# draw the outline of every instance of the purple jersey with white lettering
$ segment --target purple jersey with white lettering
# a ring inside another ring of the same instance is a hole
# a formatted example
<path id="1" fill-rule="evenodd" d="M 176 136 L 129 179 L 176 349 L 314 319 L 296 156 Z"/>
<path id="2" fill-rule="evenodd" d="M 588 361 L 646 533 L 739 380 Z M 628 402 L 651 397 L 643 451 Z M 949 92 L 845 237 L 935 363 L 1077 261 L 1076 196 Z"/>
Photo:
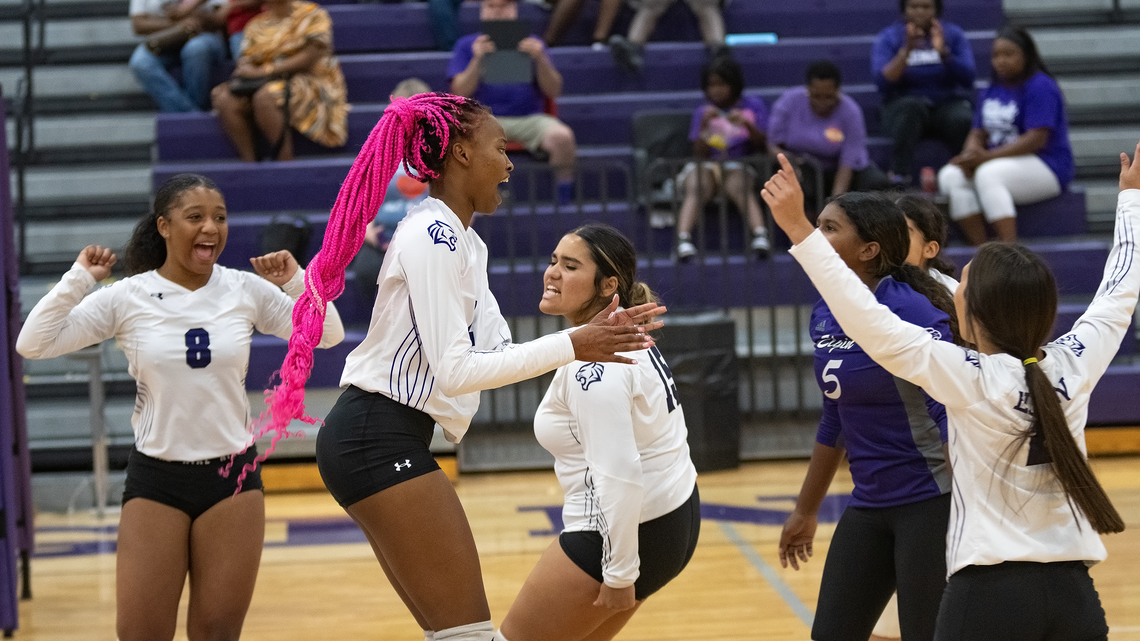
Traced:
<path id="1" fill-rule="evenodd" d="M 826 303 L 821 299 L 815 306 L 811 315 L 810 334 L 815 345 L 814 362 L 817 381 L 823 393 L 823 410 L 816 441 L 829 447 L 845 447 L 854 483 L 851 505 L 858 507 L 888 507 L 908 504 L 937 497 L 950 491 L 950 474 L 942 447 L 946 440 L 946 419 L 944 407 L 930 398 L 921 388 L 894 376 L 874 362 L 839 326 Z M 905 321 L 924 328 L 936 339 L 952 341 L 948 316 L 908 285 L 887 277 L 880 281 L 875 292 L 876 299 Z"/>

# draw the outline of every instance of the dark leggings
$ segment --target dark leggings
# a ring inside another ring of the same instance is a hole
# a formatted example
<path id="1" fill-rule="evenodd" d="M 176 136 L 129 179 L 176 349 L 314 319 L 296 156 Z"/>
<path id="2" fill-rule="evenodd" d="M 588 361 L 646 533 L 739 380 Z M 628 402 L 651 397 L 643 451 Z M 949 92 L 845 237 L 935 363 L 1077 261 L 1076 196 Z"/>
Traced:
<path id="1" fill-rule="evenodd" d="M 902 506 L 886 508 L 864 508 L 848 507 L 839 521 L 827 554 L 812 635 L 815 641 L 866 641 L 892 594 L 897 589 L 901 634 L 908 641 L 929 641 L 933 638 L 939 606 L 946 583 L 945 542 L 950 510 L 950 494 Z"/>
<path id="2" fill-rule="evenodd" d="M 937 623 L 936 641 L 1100 641 L 1109 638 L 1106 618 L 1087 566 L 1080 561 L 1049 563 L 1007 562 L 991 566 L 968 566 L 951 576 L 943 597 Z"/>

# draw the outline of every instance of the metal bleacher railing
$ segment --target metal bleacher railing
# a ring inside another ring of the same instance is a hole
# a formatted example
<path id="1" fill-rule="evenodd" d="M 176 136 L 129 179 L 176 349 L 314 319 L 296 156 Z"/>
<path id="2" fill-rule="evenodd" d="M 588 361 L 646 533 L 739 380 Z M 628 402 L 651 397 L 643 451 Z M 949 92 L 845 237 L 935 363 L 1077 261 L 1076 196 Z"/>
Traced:
<path id="1" fill-rule="evenodd" d="M 21 23 L 23 39 L 22 56 L 23 75 L 18 82 L 14 95 L 12 107 L 15 123 L 15 144 L 11 152 L 11 165 L 15 175 L 14 210 L 17 228 L 16 238 L 18 259 L 22 272 L 26 263 L 26 169 L 35 157 L 35 133 L 34 82 L 35 68 L 45 60 L 46 0 L 24 0 L 17 8 Z"/>

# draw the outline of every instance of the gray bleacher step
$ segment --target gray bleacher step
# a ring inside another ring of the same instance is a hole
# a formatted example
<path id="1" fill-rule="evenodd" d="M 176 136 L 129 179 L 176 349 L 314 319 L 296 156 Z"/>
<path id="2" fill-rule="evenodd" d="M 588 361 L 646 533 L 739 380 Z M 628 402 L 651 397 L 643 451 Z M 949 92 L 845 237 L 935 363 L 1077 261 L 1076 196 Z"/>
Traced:
<path id="1" fill-rule="evenodd" d="M 1060 11 L 1070 12 L 1079 10 L 1092 11 L 1107 11 L 1113 9 L 1113 0 L 1003 0 L 1003 8 L 1007 15 L 1019 13 L 1034 12 Z"/>
<path id="2" fill-rule="evenodd" d="M 1111 233 L 1114 224 L 1116 207 L 1119 190 L 1117 180 L 1103 179 L 1105 180 L 1082 180 L 1076 181 L 1086 189 L 1087 217 L 1091 232 L 1106 233 Z"/>
<path id="3" fill-rule="evenodd" d="M 137 113 L 109 114 L 78 114 L 67 116 L 38 116 L 35 120 L 35 140 L 37 149 L 64 148 L 87 146 L 147 145 L 155 143 L 155 113 Z M 8 118 L 7 133 L 10 149 L 15 145 L 15 123 L 13 118 Z"/>
<path id="4" fill-rule="evenodd" d="M 126 64 L 116 64 L 71 65 L 63 66 L 38 68 L 35 73 L 34 96 L 38 98 L 51 98 L 135 94 L 143 93 Z M 17 68 L 2 68 L 0 72 L 0 85 L 14 88 L 23 71 Z"/>
<path id="5" fill-rule="evenodd" d="M 1140 37 L 1140 25 L 1118 25 L 1110 26 L 1055 28 L 1044 28 L 1032 30 L 1042 56 L 1053 73 L 1084 71 L 1102 73 L 1113 71 L 1140 71 L 1140 58 L 1133 49 L 1135 43 Z"/>
<path id="6" fill-rule="evenodd" d="M 141 39 L 133 33 L 129 17 L 125 13 L 121 17 L 69 19 L 50 20 L 45 27 L 45 45 L 48 49 L 137 44 Z M 0 49 L 20 49 L 23 45 L 23 28 L 21 23 L 0 23 Z M 37 41 L 37 36 L 33 35 L 33 43 Z"/>
<path id="7" fill-rule="evenodd" d="M 81 202 L 86 199 L 121 199 L 125 201 L 147 200 L 151 189 L 151 168 L 149 164 L 132 163 L 100 166 L 84 165 L 68 166 L 28 167 L 26 181 L 26 197 L 29 203 L 34 205 L 38 202 Z M 13 194 L 15 190 L 15 175 L 12 179 Z"/>
<path id="8" fill-rule="evenodd" d="M 1072 146 L 1075 161 L 1082 175 L 1092 177 L 1113 176 L 1119 173 L 1119 153 L 1123 152 L 1132 154 L 1140 137 L 1140 122 L 1136 123 L 1108 126 L 1075 126 L 1070 128 L 1070 142 Z"/>
<path id="9" fill-rule="evenodd" d="M 1130 113 L 1135 114 L 1140 107 L 1140 74 L 1130 74 L 1103 76 L 1090 76 L 1087 74 L 1079 76 L 1059 76 L 1057 82 L 1065 95 L 1065 101 L 1070 111 L 1101 111 Z"/>
<path id="10" fill-rule="evenodd" d="M 97 221 L 69 220 L 32 220 L 27 223 L 26 232 L 26 252 L 31 259 L 44 254 L 61 255 L 66 259 L 74 259 L 83 248 L 91 244 L 97 244 L 120 251 L 125 246 L 136 223 L 135 219 L 126 218 Z"/>

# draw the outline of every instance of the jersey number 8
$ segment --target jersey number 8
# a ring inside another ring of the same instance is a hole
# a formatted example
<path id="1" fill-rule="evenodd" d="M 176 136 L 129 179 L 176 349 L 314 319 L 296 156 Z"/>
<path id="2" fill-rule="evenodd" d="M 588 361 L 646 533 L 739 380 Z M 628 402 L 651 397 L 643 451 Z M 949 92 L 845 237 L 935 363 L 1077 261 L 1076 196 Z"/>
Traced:
<path id="1" fill-rule="evenodd" d="M 208 332 L 202 328 L 195 328 L 187 331 L 185 335 L 185 343 L 187 348 L 186 357 L 186 361 L 189 367 L 197 369 L 206 367 L 211 363 L 210 340 Z"/>

